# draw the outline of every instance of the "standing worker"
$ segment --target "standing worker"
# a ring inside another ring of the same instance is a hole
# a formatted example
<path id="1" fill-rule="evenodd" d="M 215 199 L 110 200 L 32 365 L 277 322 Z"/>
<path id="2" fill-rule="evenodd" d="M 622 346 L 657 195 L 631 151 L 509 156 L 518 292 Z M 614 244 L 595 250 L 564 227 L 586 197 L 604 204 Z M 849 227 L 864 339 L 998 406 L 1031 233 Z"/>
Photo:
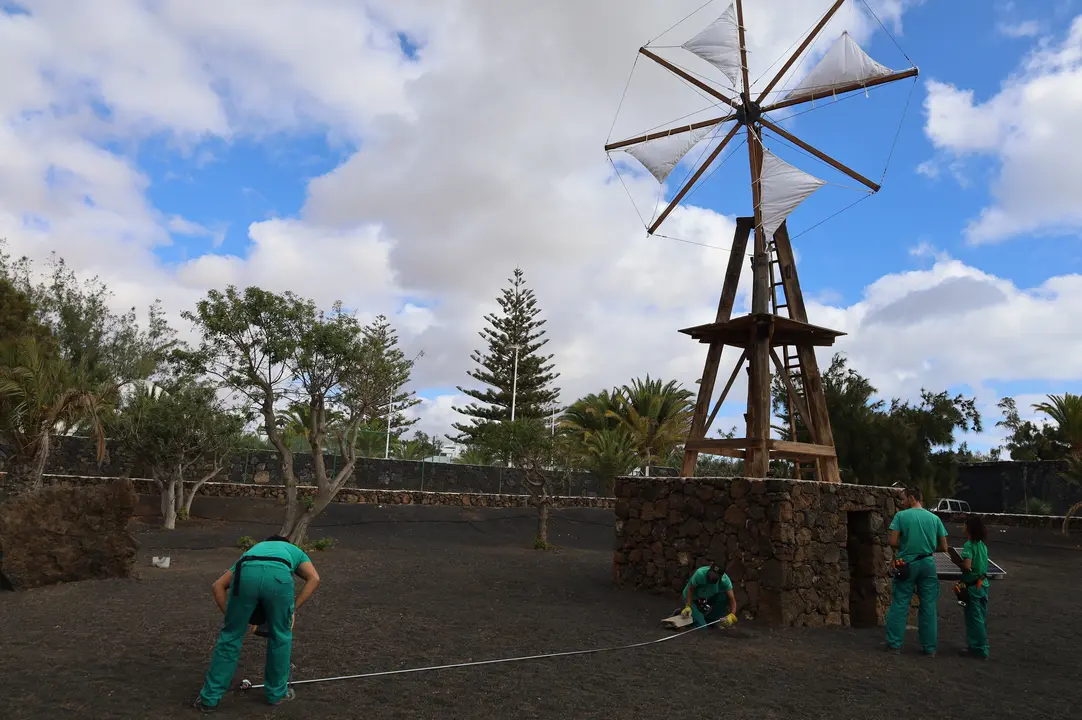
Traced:
<path id="1" fill-rule="evenodd" d="M 692 575 L 684 589 L 685 606 L 680 614 L 684 617 L 691 617 L 696 628 L 721 620 L 723 625 L 733 625 L 736 621 L 736 601 L 731 580 L 715 563 L 697 569 Z M 726 606 L 729 613 L 723 616 L 722 598 L 723 592 L 728 599 Z"/>
<path id="2" fill-rule="evenodd" d="M 934 557 L 934 552 L 948 552 L 947 532 L 939 516 L 923 508 L 920 489 L 907 488 L 903 498 L 907 508 L 896 513 L 889 527 L 891 534 L 890 545 L 896 550 L 895 572 L 892 584 L 892 603 L 886 616 L 886 649 L 896 653 L 901 651 L 910 605 L 915 590 L 919 598 L 918 621 L 918 637 L 925 656 L 935 658 L 937 647 L 937 602 L 939 594 L 939 584 Z"/>
<path id="3" fill-rule="evenodd" d="M 195 703 L 196 708 L 204 712 L 213 712 L 230 685 L 238 662 L 243 638 L 251 624 L 267 624 L 268 641 L 265 668 L 265 695 L 269 704 L 277 705 L 294 697 L 293 690 L 288 685 L 294 614 L 314 593 L 320 582 L 319 575 L 305 552 L 282 536 L 274 535 L 255 545 L 240 557 L 236 563 L 213 583 L 212 592 L 215 600 L 224 615 L 224 621 L 201 692 Z M 306 582 L 294 605 L 294 574 L 299 576 Z M 253 614 L 263 622 L 254 622 Z"/>
<path id="4" fill-rule="evenodd" d="M 953 547 L 949 549 L 950 558 L 962 571 L 962 580 L 954 587 L 960 601 L 963 605 L 966 630 L 966 649 L 961 652 L 965 656 L 983 659 L 988 659 L 989 649 L 986 625 L 989 583 L 988 573 L 988 550 L 986 544 L 987 532 L 983 521 L 979 516 L 970 514 L 967 518 L 964 526 L 967 540 L 960 555 Z"/>

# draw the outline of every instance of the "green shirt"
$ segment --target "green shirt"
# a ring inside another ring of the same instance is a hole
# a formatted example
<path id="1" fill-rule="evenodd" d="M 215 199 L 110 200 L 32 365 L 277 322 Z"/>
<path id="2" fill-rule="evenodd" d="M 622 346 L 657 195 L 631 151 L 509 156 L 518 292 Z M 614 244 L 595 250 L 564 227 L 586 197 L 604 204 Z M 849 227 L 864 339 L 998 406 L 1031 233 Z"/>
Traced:
<path id="1" fill-rule="evenodd" d="M 255 556 L 280 558 L 288 562 L 291 572 L 295 573 L 300 564 L 311 561 L 305 552 L 292 543 L 281 541 L 263 541 L 255 545 L 241 556 Z M 284 568 L 282 564 L 263 561 L 247 561 L 244 565 L 277 565 Z M 235 573 L 235 565 L 231 568 Z"/>
<path id="2" fill-rule="evenodd" d="M 923 508 L 909 508 L 896 513 L 889 527 L 893 531 L 899 531 L 900 535 L 899 558 L 906 562 L 910 562 L 919 555 L 932 554 L 936 550 L 938 538 L 948 536 L 940 517 Z"/>
<path id="3" fill-rule="evenodd" d="M 961 553 L 961 558 L 972 560 L 970 572 L 963 572 L 962 580 L 967 583 L 973 582 L 981 576 L 986 574 L 988 570 L 988 552 L 986 544 L 982 541 L 975 541 L 969 540 L 965 544 Z"/>
<path id="4" fill-rule="evenodd" d="M 693 588 L 693 598 L 711 598 L 724 592 L 731 591 L 733 587 L 730 579 L 725 573 L 721 573 L 718 582 L 711 584 L 706 580 L 710 569 L 709 566 L 704 566 L 697 569 L 692 575 L 683 592 L 683 596 L 686 601 L 688 587 Z"/>

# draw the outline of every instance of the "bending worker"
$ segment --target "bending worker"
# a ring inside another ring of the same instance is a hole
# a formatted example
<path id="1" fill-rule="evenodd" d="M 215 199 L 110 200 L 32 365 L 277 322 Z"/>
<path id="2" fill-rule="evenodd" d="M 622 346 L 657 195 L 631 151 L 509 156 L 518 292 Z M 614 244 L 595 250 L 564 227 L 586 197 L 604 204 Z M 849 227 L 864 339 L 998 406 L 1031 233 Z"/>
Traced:
<path id="1" fill-rule="evenodd" d="M 938 516 L 923 508 L 920 489 L 907 488 L 903 498 L 907 507 L 895 514 L 889 527 L 891 534 L 890 544 L 896 550 L 895 575 L 892 584 L 892 602 L 886 617 L 886 649 L 898 653 L 902 645 L 912 597 L 915 591 L 919 598 L 918 621 L 918 637 L 925 656 L 934 657 L 937 649 L 937 602 L 939 594 L 939 582 L 933 553 L 948 551 L 946 528 Z"/>
<path id="2" fill-rule="evenodd" d="M 321 580 L 307 554 L 284 537 L 274 535 L 255 545 L 240 557 L 237 562 L 214 582 L 212 590 L 215 601 L 224 615 L 224 621 L 196 707 L 205 712 L 213 711 L 229 687 L 236 670 L 243 638 L 250 624 L 266 624 L 268 639 L 264 678 L 266 699 L 272 706 L 293 698 L 293 691 L 288 685 L 294 614 L 314 593 Z M 294 573 L 306 582 L 294 603 Z"/>
<path id="3" fill-rule="evenodd" d="M 696 628 L 721 620 L 724 625 L 733 625 L 736 621 L 736 601 L 731 580 L 716 563 L 696 569 L 685 586 L 683 594 L 686 603 L 681 613 L 683 617 L 691 617 Z M 727 596 L 728 602 L 723 606 L 723 594 Z"/>

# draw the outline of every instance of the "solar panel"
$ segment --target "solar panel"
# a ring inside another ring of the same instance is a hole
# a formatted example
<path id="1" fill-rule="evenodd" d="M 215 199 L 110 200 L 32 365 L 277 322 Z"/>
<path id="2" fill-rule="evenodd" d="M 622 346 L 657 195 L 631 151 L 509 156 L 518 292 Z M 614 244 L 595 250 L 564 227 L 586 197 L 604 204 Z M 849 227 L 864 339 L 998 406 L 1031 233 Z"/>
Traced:
<path id="1" fill-rule="evenodd" d="M 936 564 L 937 576 L 940 580 L 960 580 L 962 576 L 961 570 L 952 562 L 947 554 L 943 553 L 937 553 L 933 556 Z M 1002 578 L 1006 576 L 1006 571 L 1000 566 L 989 559 L 987 575 L 991 578 Z M 955 548 L 960 554 L 963 548 Z"/>

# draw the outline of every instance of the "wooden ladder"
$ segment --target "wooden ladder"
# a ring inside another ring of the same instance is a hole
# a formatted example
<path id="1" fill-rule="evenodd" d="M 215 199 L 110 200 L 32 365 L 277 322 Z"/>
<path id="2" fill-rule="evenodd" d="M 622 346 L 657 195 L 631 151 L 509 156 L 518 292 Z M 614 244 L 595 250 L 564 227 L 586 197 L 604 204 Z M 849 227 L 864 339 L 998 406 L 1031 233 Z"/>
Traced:
<path id="1" fill-rule="evenodd" d="M 784 281 L 790 278 L 780 277 L 783 272 L 774 240 L 772 238 L 769 245 L 770 262 L 769 269 L 771 312 L 775 315 L 780 315 L 779 311 L 784 309 L 787 317 L 792 318 L 792 313 L 789 307 L 789 299 L 785 296 Z M 790 381 L 789 386 L 803 390 L 804 386 L 804 374 L 796 348 L 787 345 L 782 347 L 781 359 Z M 797 441 L 797 414 L 793 401 L 792 393 L 787 390 L 787 401 L 786 405 L 788 417 L 790 440 Z M 805 463 L 794 460 L 797 480 L 816 480 L 816 466 L 815 462 Z M 782 296 L 779 302 L 779 288 Z"/>

